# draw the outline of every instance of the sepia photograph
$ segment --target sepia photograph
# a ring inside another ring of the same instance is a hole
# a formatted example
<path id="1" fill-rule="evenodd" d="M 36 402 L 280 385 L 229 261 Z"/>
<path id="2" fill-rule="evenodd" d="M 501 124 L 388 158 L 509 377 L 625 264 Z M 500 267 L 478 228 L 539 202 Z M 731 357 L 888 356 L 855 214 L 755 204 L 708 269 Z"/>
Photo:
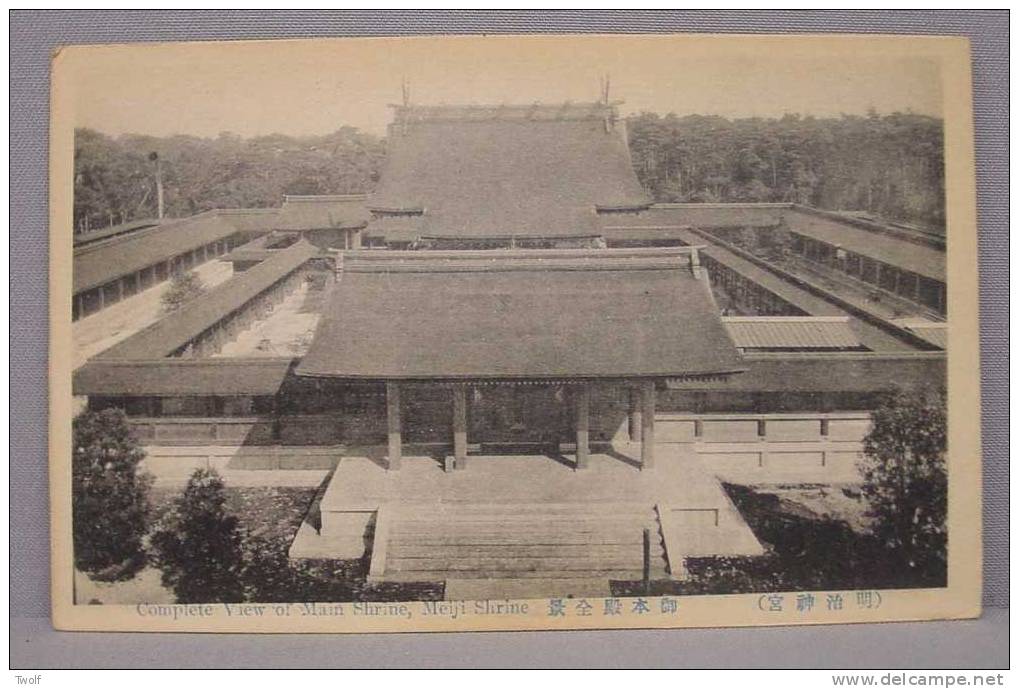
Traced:
<path id="1" fill-rule="evenodd" d="M 980 612 L 980 469 L 977 386 L 976 245 L 967 42 L 949 37 L 558 36 L 177 43 L 67 47 L 52 60 L 53 614 L 59 628 L 182 631 L 378 631 L 771 625 L 977 616 Z"/>

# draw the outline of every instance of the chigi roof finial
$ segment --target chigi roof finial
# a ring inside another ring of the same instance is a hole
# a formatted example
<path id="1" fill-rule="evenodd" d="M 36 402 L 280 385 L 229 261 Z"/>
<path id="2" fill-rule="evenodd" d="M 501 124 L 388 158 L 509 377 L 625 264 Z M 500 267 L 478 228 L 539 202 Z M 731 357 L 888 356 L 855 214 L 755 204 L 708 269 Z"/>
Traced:
<path id="1" fill-rule="evenodd" d="M 603 106 L 603 119 L 605 131 L 610 132 L 614 123 L 612 110 L 610 100 L 610 75 L 606 73 L 600 78 L 601 98 Z"/>
<path id="2" fill-rule="evenodd" d="M 407 124 L 409 115 L 410 99 L 410 86 L 406 77 L 401 77 L 402 104 L 403 110 L 400 117 L 401 123 L 401 133 L 406 136 L 407 128 Z"/>

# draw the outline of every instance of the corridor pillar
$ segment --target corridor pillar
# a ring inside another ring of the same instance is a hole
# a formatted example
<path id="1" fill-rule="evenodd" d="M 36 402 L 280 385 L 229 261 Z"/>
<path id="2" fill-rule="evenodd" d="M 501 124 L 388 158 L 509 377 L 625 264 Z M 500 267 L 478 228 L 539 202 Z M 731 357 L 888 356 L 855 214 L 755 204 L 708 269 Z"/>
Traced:
<path id="1" fill-rule="evenodd" d="M 582 383 L 576 389 L 575 397 L 576 437 L 576 470 L 587 468 L 589 461 L 589 438 L 590 384 Z"/>
<path id="2" fill-rule="evenodd" d="M 400 408 L 400 389 L 398 383 L 390 381 L 386 384 L 387 423 L 388 437 L 388 462 L 387 469 L 392 471 L 399 470 L 402 457 L 402 434 Z"/>
<path id="3" fill-rule="evenodd" d="M 655 386 L 653 381 L 648 381 L 642 384 L 641 391 L 641 469 L 645 470 L 654 468 L 654 446 L 655 438 L 654 429 L 656 394 Z"/>
<path id="4" fill-rule="evenodd" d="M 466 385 L 457 384 L 452 387 L 453 401 L 453 440 L 455 469 L 466 469 L 467 447 L 467 416 Z"/>

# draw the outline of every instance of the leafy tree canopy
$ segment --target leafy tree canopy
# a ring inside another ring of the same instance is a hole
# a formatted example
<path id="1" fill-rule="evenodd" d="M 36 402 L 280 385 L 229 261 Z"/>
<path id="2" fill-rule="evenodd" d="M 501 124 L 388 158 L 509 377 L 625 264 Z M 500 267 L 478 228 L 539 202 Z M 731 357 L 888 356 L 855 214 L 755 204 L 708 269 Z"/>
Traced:
<path id="1" fill-rule="evenodd" d="M 189 603 L 240 602 L 244 599 L 242 537 L 237 518 L 226 511 L 223 481 L 214 470 L 198 469 L 192 474 L 184 491 L 157 526 L 151 538 L 157 564 L 162 571 L 162 584 L 174 591 L 177 601 Z"/>
<path id="2" fill-rule="evenodd" d="M 944 186 L 943 123 L 939 119 L 908 113 L 830 118 L 799 117 L 726 119 L 722 117 L 694 115 L 682 117 L 644 113 L 627 121 L 630 149 L 638 177 L 658 202 L 795 202 L 833 210 L 856 210 L 937 230 L 944 228 Z"/>
<path id="3" fill-rule="evenodd" d="M 72 493 L 73 531 L 75 563 L 81 570 L 94 572 L 121 566 L 129 561 L 139 559 L 143 553 L 142 540 L 148 528 L 150 476 L 138 471 L 138 465 L 145 456 L 133 435 L 123 410 L 109 409 L 100 412 L 86 411 L 73 420 Z"/>
<path id="4" fill-rule="evenodd" d="M 75 232 L 157 216 L 157 202 L 155 180 L 156 162 L 149 156 L 156 152 L 163 170 L 165 216 L 184 217 L 215 208 L 279 207 L 284 194 L 322 194 L 361 193 L 370 190 L 384 154 L 383 140 L 348 126 L 323 136 L 299 137 L 276 135 L 245 138 L 226 132 L 213 139 L 181 135 L 166 137 L 124 135 L 115 138 L 91 129 L 77 129 L 75 138 L 74 221 Z"/>
<path id="5" fill-rule="evenodd" d="M 193 271 L 175 273 L 171 279 L 169 287 L 162 295 L 161 302 L 165 312 L 171 312 L 180 308 L 189 302 L 200 296 L 206 291 L 199 275 Z"/>
<path id="6" fill-rule="evenodd" d="M 871 430 L 864 440 L 863 493 L 869 504 L 875 536 L 911 570 L 929 571 L 945 567 L 946 558 L 947 528 L 946 524 L 948 483 L 945 461 L 947 430 L 944 392 L 899 393 L 889 397 L 873 414 Z"/>

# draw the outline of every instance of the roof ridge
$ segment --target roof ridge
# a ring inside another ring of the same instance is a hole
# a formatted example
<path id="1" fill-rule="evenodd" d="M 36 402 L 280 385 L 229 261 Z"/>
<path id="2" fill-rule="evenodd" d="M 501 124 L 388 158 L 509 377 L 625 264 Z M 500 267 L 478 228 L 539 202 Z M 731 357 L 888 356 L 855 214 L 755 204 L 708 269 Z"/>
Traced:
<path id="1" fill-rule="evenodd" d="M 546 272 L 565 271 L 693 270 L 698 263 L 695 258 L 699 247 L 667 247 L 646 249 L 590 249 L 536 250 L 525 249 L 466 251 L 397 251 L 357 250 L 337 253 L 338 270 L 344 273 L 436 273 L 542 271 Z"/>

